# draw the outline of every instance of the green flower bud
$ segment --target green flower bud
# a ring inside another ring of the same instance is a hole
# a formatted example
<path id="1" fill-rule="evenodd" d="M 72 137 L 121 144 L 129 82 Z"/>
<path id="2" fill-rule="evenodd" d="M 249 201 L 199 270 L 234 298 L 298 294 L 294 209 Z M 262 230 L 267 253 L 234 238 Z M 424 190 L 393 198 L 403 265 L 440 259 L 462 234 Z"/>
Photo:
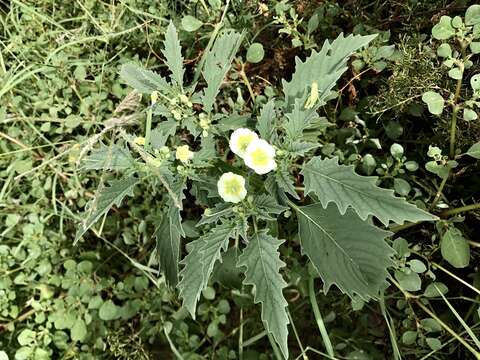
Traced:
<path id="1" fill-rule="evenodd" d="M 182 94 L 179 97 L 180 101 L 185 104 L 187 104 L 189 102 L 189 98 L 186 95 Z"/>

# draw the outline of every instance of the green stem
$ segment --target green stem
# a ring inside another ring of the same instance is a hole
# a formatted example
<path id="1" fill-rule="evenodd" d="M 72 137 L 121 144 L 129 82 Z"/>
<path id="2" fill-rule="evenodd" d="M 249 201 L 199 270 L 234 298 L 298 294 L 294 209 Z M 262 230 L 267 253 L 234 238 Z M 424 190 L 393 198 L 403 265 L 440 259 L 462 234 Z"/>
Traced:
<path id="1" fill-rule="evenodd" d="M 267 335 L 269 339 L 271 345 L 276 359 L 279 360 L 284 360 L 283 356 L 281 354 L 275 341 L 273 337 L 270 333 L 267 332 Z"/>
<path id="2" fill-rule="evenodd" d="M 450 137 L 450 159 L 454 159 L 455 155 L 456 126 L 457 119 L 457 115 L 459 108 L 457 104 L 460 97 L 462 81 L 463 80 L 464 64 L 466 59 L 466 55 L 465 51 L 466 45 L 462 42 L 461 44 L 462 62 L 459 66 L 461 71 L 461 77 L 457 80 L 456 89 L 453 100 L 452 106 L 453 110 L 451 122 Z"/>
<path id="3" fill-rule="evenodd" d="M 202 6 L 205 10 L 207 14 L 208 18 L 210 16 L 210 12 L 207 5 L 206 4 L 204 0 L 200 0 L 200 2 Z"/>
<path id="4" fill-rule="evenodd" d="M 255 104 L 255 95 L 252 88 L 248 78 L 246 75 L 245 70 L 245 64 L 241 62 L 241 66 L 240 75 L 244 83 L 247 87 L 248 90 L 253 104 Z"/>
<path id="5" fill-rule="evenodd" d="M 239 360 L 243 360 L 243 308 L 240 308 L 240 317 L 239 322 L 240 320 L 239 337 L 238 350 L 239 356 Z"/>
<path id="6" fill-rule="evenodd" d="M 443 190 L 445 186 L 450 174 L 450 169 L 448 173 L 444 178 L 443 178 L 441 183 L 436 194 L 434 199 L 430 207 L 430 209 L 434 209 L 440 199 Z"/>
<path id="7" fill-rule="evenodd" d="M 465 286 L 469 288 L 473 291 L 480 295 L 480 290 L 475 287 L 471 285 L 442 266 L 435 262 L 431 262 L 431 264 L 448 275 L 464 285 Z"/>
<path id="8" fill-rule="evenodd" d="M 416 304 L 425 312 L 432 318 L 437 321 L 440 325 L 456 339 L 467 349 L 474 355 L 476 359 L 480 359 L 480 353 L 479 353 L 463 339 L 452 329 L 437 316 L 420 301 L 416 300 Z"/>
<path id="9" fill-rule="evenodd" d="M 454 159 L 455 155 L 455 148 L 456 132 L 457 114 L 459 110 L 457 106 L 455 104 L 454 106 L 451 122 L 450 137 L 450 159 Z"/>
<path id="10" fill-rule="evenodd" d="M 152 108 L 149 108 L 147 112 L 146 126 L 145 135 L 145 141 L 144 145 L 145 149 L 149 149 L 151 134 L 152 121 L 153 113 Z"/>
<path id="11" fill-rule="evenodd" d="M 461 207 L 444 211 L 440 215 L 440 217 L 446 217 L 464 212 L 480 209 L 480 203 L 476 204 L 467 205 L 462 207 Z"/>
<path id="12" fill-rule="evenodd" d="M 175 346 L 168 333 L 166 330 L 167 329 L 164 329 L 164 333 L 166 337 L 172 351 L 177 358 L 177 359 L 182 360 L 184 359 L 182 355 L 179 352 Z"/>
<path id="13" fill-rule="evenodd" d="M 406 301 L 412 299 L 417 306 L 418 306 L 432 318 L 438 322 L 442 328 L 443 328 L 449 333 L 467 349 L 473 354 L 474 354 L 476 359 L 480 359 L 479 354 L 476 350 L 472 347 L 461 337 L 435 314 L 420 301 L 417 296 L 413 295 L 407 291 L 402 288 L 397 282 L 392 279 L 389 280 L 404 294 Z"/>
<path id="14" fill-rule="evenodd" d="M 251 345 L 262 338 L 266 335 L 267 335 L 267 331 L 265 330 L 252 337 L 244 342 L 243 343 L 243 347 L 245 348 Z"/>
<path id="15" fill-rule="evenodd" d="M 290 322 L 291 325 L 298 344 L 300 348 L 303 359 L 304 360 L 308 360 L 308 356 L 306 355 L 305 350 L 299 336 L 293 319 L 287 307 L 287 312 Z"/>
<path id="16" fill-rule="evenodd" d="M 421 220 L 420 222 L 414 223 L 408 223 L 401 225 L 395 226 L 388 229 L 390 231 L 394 232 L 394 233 L 410 228 L 415 226 L 423 222 Z"/>
<path id="17" fill-rule="evenodd" d="M 321 315 L 316 299 L 314 287 L 314 278 L 310 276 L 309 283 L 309 294 L 310 300 L 316 321 L 319 329 L 327 352 L 330 357 L 334 358 L 334 353 L 333 348 Z"/>

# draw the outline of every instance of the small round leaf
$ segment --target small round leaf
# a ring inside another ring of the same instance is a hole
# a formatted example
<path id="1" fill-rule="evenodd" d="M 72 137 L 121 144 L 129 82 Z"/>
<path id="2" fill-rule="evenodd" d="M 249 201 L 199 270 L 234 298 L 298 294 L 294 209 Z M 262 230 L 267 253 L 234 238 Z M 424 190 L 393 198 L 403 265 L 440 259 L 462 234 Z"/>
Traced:
<path id="1" fill-rule="evenodd" d="M 480 142 L 477 142 L 469 148 L 466 154 L 474 158 L 479 159 L 480 159 Z"/>
<path id="2" fill-rule="evenodd" d="M 263 45 L 259 43 L 254 43 L 252 44 L 251 44 L 247 52 L 247 53 L 246 57 L 248 62 L 253 63 L 257 63 L 263 60 L 265 54 L 264 51 Z"/>
<path id="3" fill-rule="evenodd" d="M 474 110 L 466 108 L 463 112 L 464 117 L 463 115 L 464 120 L 469 121 L 476 120 L 478 117 L 477 113 Z"/>
<path id="4" fill-rule="evenodd" d="M 462 234 L 460 230 L 452 227 L 447 230 L 444 234 L 441 241 L 441 251 L 442 257 L 454 267 L 457 268 L 463 268 L 468 266 L 470 261 L 470 249 L 469 244 Z"/>
<path id="5" fill-rule="evenodd" d="M 118 318 L 118 307 L 114 304 L 112 300 L 107 300 L 109 301 L 104 302 L 100 308 L 99 311 L 99 315 L 100 319 L 107 321 L 112 320 Z"/>
<path id="6" fill-rule="evenodd" d="M 432 114 L 436 115 L 440 115 L 443 111 L 444 105 L 444 101 L 443 97 L 439 94 L 435 92 L 431 91 L 429 91 L 424 93 L 422 97 L 422 101 L 426 103 L 428 107 L 429 112 Z"/>
<path id="7" fill-rule="evenodd" d="M 417 332 L 415 331 L 407 331 L 403 333 L 402 338 L 402 342 L 406 345 L 411 345 L 415 343 L 417 336 Z"/>
<path id="8" fill-rule="evenodd" d="M 71 329 L 71 339 L 74 341 L 78 341 L 82 342 L 85 340 L 87 333 L 87 328 L 85 323 L 83 319 L 79 318 L 75 321 L 74 325 Z"/>
<path id="9" fill-rule="evenodd" d="M 477 74 L 473 76 L 472 77 L 470 80 L 470 84 L 473 90 L 480 90 L 480 74 Z"/>
<path id="10" fill-rule="evenodd" d="M 428 345 L 432 350 L 436 351 L 441 349 L 442 348 L 442 344 L 440 340 L 436 338 L 426 338 L 426 341 Z"/>
<path id="11" fill-rule="evenodd" d="M 401 145 L 397 143 L 393 143 L 390 148 L 390 152 L 393 157 L 397 159 L 401 159 L 404 153 L 404 149 L 403 149 L 402 145 Z"/>
<path id="12" fill-rule="evenodd" d="M 465 14 L 465 22 L 467 26 L 475 25 L 480 23 L 480 5 L 471 5 L 467 10 Z"/>
<path id="13" fill-rule="evenodd" d="M 394 181 L 394 189 L 397 194 L 401 196 L 406 196 L 410 193 L 411 189 L 411 187 L 409 183 L 405 180 L 400 178 L 395 178 Z"/>
<path id="14" fill-rule="evenodd" d="M 421 288 L 421 280 L 418 274 L 414 272 L 407 273 L 402 271 L 396 271 L 394 275 L 397 280 L 402 288 L 405 290 L 410 291 L 419 291 Z"/>
<path id="15" fill-rule="evenodd" d="M 430 298 L 440 297 L 441 294 L 444 295 L 448 292 L 448 289 L 446 285 L 440 282 L 436 282 L 429 284 L 426 288 L 424 294 L 425 297 Z"/>
<path id="16" fill-rule="evenodd" d="M 440 57 L 448 58 L 452 56 L 452 50 L 449 44 L 445 43 L 439 46 L 437 50 L 437 55 Z"/>
<path id="17" fill-rule="evenodd" d="M 471 42 L 470 45 L 470 49 L 473 54 L 477 54 L 480 53 L 480 42 Z"/>
<path id="18" fill-rule="evenodd" d="M 409 261 L 409 265 L 412 271 L 416 272 L 417 273 L 422 273 L 426 271 L 427 269 L 424 263 L 421 261 L 417 259 L 414 259 Z"/>
<path id="19" fill-rule="evenodd" d="M 448 39 L 454 35 L 455 34 L 455 30 L 452 25 L 452 21 L 451 17 L 447 16 L 442 16 L 439 22 L 432 29 L 432 35 L 435 39 L 440 40 L 444 40 Z"/>
<path id="20" fill-rule="evenodd" d="M 463 74 L 462 70 L 457 67 L 455 67 L 451 69 L 448 71 L 449 78 L 450 77 L 453 79 L 458 80 L 462 79 Z"/>
<path id="21" fill-rule="evenodd" d="M 183 17 L 181 21 L 182 27 L 185 31 L 189 32 L 193 32 L 199 29 L 203 24 L 201 21 L 194 17 L 189 15 L 187 15 Z"/>

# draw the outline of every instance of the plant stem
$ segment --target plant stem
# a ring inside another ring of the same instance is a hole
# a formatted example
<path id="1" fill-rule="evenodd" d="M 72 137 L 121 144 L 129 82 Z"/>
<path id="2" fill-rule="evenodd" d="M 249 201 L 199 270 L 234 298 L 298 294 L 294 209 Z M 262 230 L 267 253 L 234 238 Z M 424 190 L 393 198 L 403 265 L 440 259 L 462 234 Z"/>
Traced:
<path id="1" fill-rule="evenodd" d="M 266 335 L 267 335 L 267 331 L 265 330 L 247 340 L 243 343 L 243 347 L 245 348 L 249 346 L 262 338 Z"/>
<path id="2" fill-rule="evenodd" d="M 247 87 L 248 90 L 253 104 L 255 104 L 255 96 L 252 88 L 248 78 L 246 75 L 245 70 L 245 64 L 243 63 L 241 63 L 241 69 L 239 73 L 244 83 Z"/>
<path id="3" fill-rule="evenodd" d="M 446 217 L 464 212 L 480 209 L 480 203 L 476 204 L 472 204 L 457 208 L 448 210 L 445 211 L 440 214 L 440 217 Z"/>
<path id="4" fill-rule="evenodd" d="M 401 231 L 415 226 L 423 222 L 421 220 L 420 222 L 414 223 L 407 223 L 402 225 L 394 226 L 394 227 L 387 229 L 390 231 L 395 233 Z"/>
<path id="5" fill-rule="evenodd" d="M 290 322 L 291 325 L 298 344 L 300 348 L 303 360 L 308 360 L 308 356 L 306 355 L 305 350 L 302 343 L 300 339 L 295 325 L 292 317 L 290 313 L 287 308 L 287 312 Z"/>
<path id="6" fill-rule="evenodd" d="M 152 123 L 153 112 L 151 107 L 150 107 L 147 112 L 146 126 L 145 135 L 145 141 L 144 145 L 145 149 L 148 149 L 150 144 L 151 131 Z"/>
<path id="7" fill-rule="evenodd" d="M 462 42 L 461 44 L 462 62 L 459 66 L 461 73 L 461 77 L 457 80 L 455 92 L 452 105 L 453 110 L 451 122 L 450 137 L 450 159 L 454 159 L 455 155 L 456 126 L 457 119 L 457 115 L 459 108 L 457 104 L 460 97 L 461 88 L 463 77 L 464 67 L 464 63 L 466 59 L 465 47 L 466 45 Z"/>
<path id="8" fill-rule="evenodd" d="M 417 296 L 413 295 L 407 291 L 402 288 L 397 282 L 392 279 L 389 280 L 402 292 L 405 297 L 407 301 L 411 299 L 425 312 L 432 318 L 435 320 L 448 332 L 467 349 L 473 354 L 475 355 L 475 358 L 480 360 L 480 354 L 472 347 L 452 329 L 445 323 L 434 313 L 429 309 L 419 300 Z"/>
<path id="9" fill-rule="evenodd" d="M 271 345 L 276 359 L 279 360 L 284 360 L 283 356 L 281 354 L 275 341 L 273 337 L 270 333 L 267 332 L 267 335 L 269 339 Z"/>
<path id="10" fill-rule="evenodd" d="M 416 299 L 416 304 L 425 312 L 432 318 L 437 321 L 440 325 L 456 339 L 475 356 L 476 359 L 480 359 L 480 354 L 463 339 L 452 329 L 446 324 L 434 313 L 424 305 L 421 301 L 417 300 Z"/>
<path id="11" fill-rule="evenodd" d="M 166 337 L 172 351 L 176 357 L 177 359 L 182 360 L 184 359 L 182 355 L 179 352 L 172 341 L 166 329 L 164 329 L 164 333 Z"/>
<path id="12" fill-rule="evenodd" d="M 208 17 L 210 16 L 210 12 L 207 5 L 206 4 L 204 0 L 200 0 L 201 5 L 202 5 L 206 12 Z"/>
<path id="13" fill-rule="evenodd" d="M 239 360 L 243 360 L 243 308 L 240 308 L 240 317 L 239 322 L 240 320 L 239 337 L 239 342 L 238 346 Z"/>
<path id="14" fill-rule="evenodd" d="M 455 104 L 454 107 L 451 121 L 450 138 L 450 151 L 449 156 L 450 154 L 450 159 L 454 159 L 455 155 L 455 148 L 456 132 L 457 114 L 459 110 L 459 109 Z"/>
<path id="15" fill-rule="evenodd" d="M 430 210 L 434 208 L 436 208 L 435 207 L 440 199 L 443 190 L 450 175 L 450 169 L 448 173 L 444 178 L 443 178 L 441 183 L 436 194 L 434 199 L 430 207 Z"/>
<path id="16" fill-rule="evenodd" d="M 453 278 L 472 290 L 473 291 L 480 295 L 480 290 L 471 285 L 462 279 L 443 267 L 437 263 L 435 262 L 431 262 L 431 264 L 437 268 Z"/>
<path id="17" fill-rule="evenodd" d="M 327 352 L 330 357 L 334 358 L 334 353 L 333 348 L 321 315 L 316 299 L 314 287 L 314 278 L 310 276 L 309 283 L 309 294 L 310 300 L 316 321 L 324 343 Z"/>

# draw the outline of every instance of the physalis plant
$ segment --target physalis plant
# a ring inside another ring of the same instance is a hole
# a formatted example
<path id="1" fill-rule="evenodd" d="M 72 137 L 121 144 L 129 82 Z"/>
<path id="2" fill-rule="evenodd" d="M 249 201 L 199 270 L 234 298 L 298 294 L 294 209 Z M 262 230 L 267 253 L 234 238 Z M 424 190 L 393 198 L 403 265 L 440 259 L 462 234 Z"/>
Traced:
<path id="1" fill-rule="evenodd" d="M 165 37 L 163 54 L 170 73 L 169 78 L 132 64 L 124 64 L 120 76 L 138 92 L 150 96 L 150 104 L 139 118 L 145 119 L 144 134 L 133 135 L 122 124 L 109 128 L 116 136 L 109 147 L 94 148 L 84 162 L 85 168 L 115 171 L 120 178 L 100 187 L 91 203 L 76 236 L 76 242 L 115 204 L 119 205 L 127 195 L 132 195 L 135 187 L 149 187 L 156 200 L 160 214 L 158 223 L 151 224 L 156 238 L 156 258 L 165 281 L 178 289 L 184 307 L 195 317 L 198 298 L 208 284 L 216 263 L 220 261 L 229 248 L 236 248 L 236 266 L 243 271 L 245 291 L 253 291 L 255 303 L 261 303 L 263 324 L 287 359 L 288 318 L 283 290 L 287 285 L 280 270 L 285 266 L 278 251 L 280 246 L 292 246 L 298 232 L 302 253 L 323 281 L 325 292 L 333 284 L 349 296 L 366 300 L 378 298 L 385 287 L 389 266 L 393 265 L 393 249 L 383 240 L 392 234 L 375 225 L 433 220 L 437 217 L 393 195 L 393 191 L 376 187 L 376 177 L 356 175 L 352 166 L 341 165 L 338 158 L 317 156 L 325 124 L 316 111 L 337 95 L 333 90 L 338 80 L 347 69 L 347 62 L 353 53 L 369 44 L 376 36 L 340 36 L 332 42 L 326 41 L 318 52 L 314 50 L 306 60 L 296 59 L 296 69 L 290 81 L 283 80 L 283 97 L 270 99 L 258 113 L 230 114 L 217 96 L 244 36 L 231 30 L 220 31 L 209 43 L 193 74 L 193 80 L 187 84 L 181 49 L 175 27 L 170 22 Z M 297 224 L 295 234 L 285 228 L 285 212 L 297 214 L 287 220 Z M 268 224 L 276 220 L 279 229 L 273 233 Z M 193 219 L 196 223 L 196 236 L 188 229 Z M 278 238 L 277 234 L 287 236 L 286 242 Z"/>

